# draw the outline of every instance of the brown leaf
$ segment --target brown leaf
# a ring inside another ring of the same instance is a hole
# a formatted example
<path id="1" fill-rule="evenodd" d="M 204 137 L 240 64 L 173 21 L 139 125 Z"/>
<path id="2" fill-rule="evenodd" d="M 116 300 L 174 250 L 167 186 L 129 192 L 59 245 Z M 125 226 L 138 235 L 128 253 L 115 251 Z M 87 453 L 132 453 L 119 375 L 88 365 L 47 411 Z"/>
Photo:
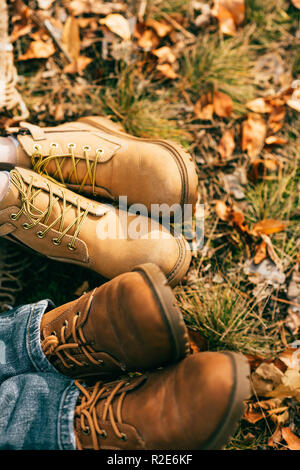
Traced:
<path id="1" fill-rule="evenodd" d="M 76 61 L 80 54 L 80 36 L 78 20 L 74 16 L 69 16 L 66 21 L 64 25 L 62 36 L 62 43 L 68 53 L 73 60 Z"/>
<path id="2" fill-rule="evenodd" d="M 194 107 L 194 113 L 197 119 L 204 120 L 212 120 L 213 116 L 214 107 L 212 103 L 211 93 L 207 93 L 207 94 L 201 96 L 199 100 L 196 103 Z"/>
<path id="3" fill-rule="evenodd" d="M 220 92 L 216 90 L 214 93 L 213 101 L 214 111 L 219 117 L 230 117 L 232 113 L 233 107 L 233 103 L 231 97 L 230 97 L 224 93 Z"/>
<path id="4" fill-rule="evenodd" d="M 288 140 L 285 138 L 280 137 L 275 135 L 270 135 L 272 136 L 267 137 L 265 141 L 266 144 L 269 145 L 284 145 L 288 143 Z"/>
<path id="5" fill-rule="evenodd" d="M 162 38 L 168 35 L 172 30 L 173 29 L 172 26 L 163 22 L 160 22 L 156 20 L 152 19 L 148 19 L 145 24 L 148 27 L 152 28 L 160 38 Z"/>
<path id="6" fill-rule="evenodd" d="M 264 98 L 258 98 L 256 99 L 251 101 L 246 104 L 246 107 L 251 111 L 255 113 L 263 113 L 263 114 L 272 112 L 273 108 Z"/>
<path id="7" fill-rule="evenodd" d="M 206 350 L 207 350 L 207 341 L 205 337 L 197 330 L 195 330 L 189 327 L 187 327 L 190 345 L 193 352 L 196 353 Z"/>
<path id="8" fill-rule="evenodd" d="M 266 136 L 267 129 L 267 125 L 264 119 L 260 115 L 256 114 L 250 114 L 247 120 L 242 123 L 242 150 L 247 152 L 250 158 L 250 160 L 254 160 L 256 156 L 260 153 L 264 145 Z"/>
<path id="9" fill-rule="evenodd" d="M 235 24 L 239 26 L 240 25 L 244 22 L 245 16 L 245 0 L 220 0 L 221 4 L 231 13 L 234 19 Z"/>
<path id="10" fill-rule="evenodd" d="M 100 24 L 104 24 L 107 28 L 115 34 L 119 36 L 124 40 L 129 40 L 131 36 L 131 33 L 129 23 L 127 19 L 123 16 L 117 13 L 113 13 L 100 20 Z"/>
<path id="11" fill-rule="evenodd" d="M 234 150 L 235 146 L 234 135 L 234 130 L 232 129 L 228 129 L 230 130 L 225 131 L 223 135 L 217 148 L 217 149 L 220 154 L 222 159 L 226 159 L 230 157 L 232 154 Z"/>
<path id="12" fill-rule="evenodd" d="M 154 49 L 156 49 L 160 42 L 159 38 L 155 32 L 151 29 L 146 29 L 141 36 L 138 41 L 138 45 L 144 50 L 146 51 L 150 51 Z"/>
<path id="13" fill-rule="evenodd" d="M 176 61 L 176 57 L 169 46 L 164 46 L 158 49 L 152 50 L 152 54 L 156 56 L 158 58 L 158 62 L 161 63 L 167 63 L 165 62 L 172 64 Z"/>
<path id="14" fill-rule="evenodd" d="M 278 426 L 272 435 L 268 440 L 268 446 L 271 447 L 277 447 L 277 444 L 281 444 L 280 443 L 282 439 L 282 435 L 281 428 L 282 427 Z"/>
<path id="15" fill-rule="evenodd" d="M 21 24 L 16 24 L 13 29 L 10 39 L 11 43 L 15 42 L 18 39 L 30 33 L 33 27 L 33 25 L 32 24 L 28 24 L 24 26 L 19 25 Z"/>
<path id="16" fill-rule="evenodd" d="M 215 209 L 218 216 L 221 220 L 225 221 L 229 221 L 230 219 L 230 215 L 231 211 L 230 208 L 222 201 L 220 200 L 216 202 L 216 206 Z"/>
<path id="17" fill-rule="evenodd" d="M 64 68 L 64 73 L 73 74 L 81 74 L 85 69 L 92 61 L 94 59 L 84 56 L 80 55 L 78 58 L 71 63 L 66 65 Z"/>
<path id="18" fill-rule="evenodd" d="M 255 182 L 261 179 L 268 180 L 272 180 L 277 179 L 281 177 L 281 164 L 279 161 L 272 159 L 254 159 L 251 163 L 249 170 L 248 176 L 250 180 Z M 274 172 L 278 173 L 274 175 Z"/>
<path id="19" fill-rule="evenodd" d="M 253 259 L 254 264 L 258 264 L 264 260 L 267 256 L 267 245 L 265 241 L 262 241 L 258 246 L 257 244 L 255 251 L 255 255 Z"/>
<path id="20" fill-rule="evenodd" d="M 162 74 L 169 79 L 175 79 L 178 77 L 176 73 L 173 69 L 171 65 L 167 63 L 163 64 L 158 64 L 157 66 L 157 70 Z"/>
<path id="21" fill-rule="evenodd" d="M 278 220 L 272 219 L 265 219 L 255 224 L 252 230 L 253 233 L 257 235 L 262 233 L 268 235 L 275 233 L 282 232 L 285 228 L 285 224 L 282 222 Z"/>
<path id="22" fill-rule="evenodd" d="M 235 36 L 237 32 L 236 30 L 236 26 L 232 14 L 221 4 L 219 0 L 217 0 L 213 10 L 212 9 L 212 14 L 217 17 L 219 24 L 220 30 L 223 34 L 231 36 Z"/>
<path id="23" fill-rule="evenodd" d="M 290 450 L 300 450 L 300 438 L 297 436 L 292 432 L 290 427 L 283 427 L 281 430 L 283 439 L 286 441 L 287 445 Z"/>
<path id="24" fill-rule="evenodd" d="M 244 414 L 243 419 L 252 424 L 254 424 L 263 419 L 264 417 L 263 413 L 261 411 L 253 410 L 246 410 Z"/>
<path id="25" fill-rule="evenodd" d="M 26 53 L 18 57 L 18 61 L 34 59 L 48 58 L 54 54 L 55 52 L 55 48 L 52 42 L 36 41 L 32 41 Z"/>

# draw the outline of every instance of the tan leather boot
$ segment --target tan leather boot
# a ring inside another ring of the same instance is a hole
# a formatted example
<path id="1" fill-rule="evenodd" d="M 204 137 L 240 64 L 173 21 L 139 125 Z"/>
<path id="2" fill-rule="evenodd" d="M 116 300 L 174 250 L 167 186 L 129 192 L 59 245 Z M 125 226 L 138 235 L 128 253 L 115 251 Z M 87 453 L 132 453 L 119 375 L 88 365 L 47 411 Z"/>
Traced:
<path id="1" fill-rule="evenodd" d="M 162 370 L 140 376 L 108 383 L 99 382 L 89 388 L 77 381 L 75 383 L 81 391 L 75 411 L 75 433 L 78 449 L 136 450 L 140 449 L 161 450 L 179 450 L 220 449 L 225 445 L 235 430 L 243 411 L 243 402 L 250 396 L 249 375 L 249 366 L 244 356 L 234 353 L 203 352 L 187 357 L 177 364 Z"/>
<path id="2" fill-rule="evenodd" d="M 41 328 L 42 349 L 52 364 L 63 374 L 75 378 L 99 375 L 108 377 L 130 371 L 140 371 L 154 368 L 171 362 L 175 362 L 189 354 L 190 350 L 188 334 L 180 310 L 176 304 L 176 300 L 161 270 L 154 264 L 145 264 L 135 268 L 134 272 L 124 273 L 91 292 L 84 295 L 79 299 L 48 312 L 42 317 Z"/>
<path id="3" fill-rule="evenodd" d="M 18 152 L 18 166 L 31 167 L 37 172 L 43 175 L 52 177 L 77 192 L 81 192 L 118 200 L 119 196 L 127 196 L 129 205 L 136 203 L 143 203 L 149 211 L 152 204 L 180 204 L 182 208 L 187 204 L 196 205 L 198 194 L 198 179 L 195 165 L 190 155 L 179 145 L 171 142 L 155 139 L 143 139 L 134 137 L 125 133 L 120 126 L 103 117 L 91 116 L 83 118 L 76 122 L 68 123 L 51 128 L 43 128 L 27 123 L 21 123 L 21 129 L 11 129 L 15 134 L 20 144 Z"/>
<path id="4" fill-rule="evenodd" d="M 93 270 L 105 277 L 110 279 L 122 273 L 130 271 L 137 265 L 149 262 L 156 264 L 161 268 L 171 285 L 176 284 L 186 272 L 191 260 L 191 255 L 187 242 L 181 237 L 173 237 L 168 230 L 157 222 L 144 217 L 117 210 L 113 206 L 97 203 L 75 193 L 29 170 L 15 167 L 10 173 L 11 179 L 10 191 L 0 204 L 0 235 L 26 246 L 54 260 L 76 264 Z"/>

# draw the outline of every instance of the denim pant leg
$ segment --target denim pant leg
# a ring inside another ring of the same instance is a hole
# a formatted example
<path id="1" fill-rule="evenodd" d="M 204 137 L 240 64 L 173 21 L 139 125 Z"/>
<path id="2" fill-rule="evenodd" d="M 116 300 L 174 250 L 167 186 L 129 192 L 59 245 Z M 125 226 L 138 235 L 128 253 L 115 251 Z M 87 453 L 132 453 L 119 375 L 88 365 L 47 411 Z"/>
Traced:
<path id="1" fill-rule="evenodd" d="M 33 304 L 19 307 L 0 315 L 0 449 L 75 449 L 75 438 L 73 428 L 74 410 L 79 393 L 79 389 L 74 385 L 74 381 L 64 376 L 54 368 L 43 353 L 40 342 L 40 322 L 49 305 L 53 307 L 50 301 L 46 300 Z"/>

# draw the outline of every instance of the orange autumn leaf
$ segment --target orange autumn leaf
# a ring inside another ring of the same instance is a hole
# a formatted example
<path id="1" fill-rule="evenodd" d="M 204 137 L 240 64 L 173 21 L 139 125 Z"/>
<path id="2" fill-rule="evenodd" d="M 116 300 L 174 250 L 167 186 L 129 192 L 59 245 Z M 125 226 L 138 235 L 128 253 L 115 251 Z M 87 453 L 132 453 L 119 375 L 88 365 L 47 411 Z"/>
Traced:
<path id="1" fill-rule="evenodd" d="M 252 230 L 253 233 L 259 235 L 257 234 L 261 234 L 269 235 L 275 233 L 282 232 L 285 228 L 285 224 L 282 222 L 278 220 L 272 219 L 265 219 L 255 224 Z"/>
<path id="2" fill-rule="evenodd" d="M 235 24 L 239 26 L 244 22 L 245 16 L 245 0 L 220 0 L 222 5 L 232 14 Z"/>
<path id="3" fill-rule="evenodd" d="M 196 117 L 197 118 L 201 120 L 212 120 L 213 116 L 214 107 L 212 103 L 211 95 L 212 94 L 208 93 L 206 94 L 201 96 L 201 97 L 196 103 L 194 107 L 194 113 Z"/>
<path id="4" fill-rule="evenodd" d="M 76 61 L 80 54 L 80 32 L 78 20 L 74 17 L 70 16 L 67 19 L 63 29 L 62 38 L 62 43 L 72 59 Z"/>
<path id="5" fill-rule="evenodd" d="M 286 441 L 287 445 L 290 450 L 300 450 L 300 438 L 297 436 L 291 431 L 290 427 L 283 427 L 281 430 L 283 439 Z"/>
<path id="6" fill-rule="evenodd" d="M 235 146 L 234 135 L 234 130 L 232 129 L 228 129 L 230 130 L 225 131 L 223 135 L 217 148 L 217 149 L 220 154 L 222 159 L 224 159 L 229 158 L 232 154 L 234 150 Z"/>
<path id="7" fill-rule="evenodd" d="M 146 51 L 150 51 L 154 49 L 156 49 L 160 42 L 159 38 L 155 32 L 151 29 L 146 29 L 141 36 L 138 41 L 138 45 L 144 50 Z"/>
<path id="8" fill-rule="evenodd" d="M 254 424 L 263 419 L 264 417 L 263 413 L 258 411 L 256 411 L 250 410 L 252 411 L 247 410 L 244 414 L 243 419 L 252 424 Z"/>
<path id="9" fill-rule="evenodd" d="M 55 48 L 52 42 L 46 42 L 39 40 L 35 41 L 32 41 L 26 53 L 18 57 L 19 62 L 20 61 L 34 59 L 48 58 L 55 53 Z"/>
<path id="10" fill-rule="evenodd" d="M 272 180 L 277 179 L 281 177 L 282 167 L 281 163 L 279 161 L 272 159 L 256 159 L 251 162 L 249 171 L 248 176 L 250 180 L 255 182 L 260 179 L 268 180 Z"/>
<path id="11" fill-rule="evenodd" d="M 257 247 L 256 246 L 255 255 L 253 259 L 254 264 L 258 264 L 262 262 L 267 256 L 267 245 L 265 241 L 262 241 Z"/>
<path id="12" fill-rule="evenodd" d="M 69 64 L 67 64 L 64 68 L 64 73 L 74 74 L 79 73 L 77 74 L 81 74 L 86 67 L 91 63 L 93 59 L 85 56 L 80 55 L 76 60 Z"/>
<path id="13" fill-rule="evenodd" d="M 154 30 L 158 36 L 162 38 L 169 34 L 172 30 L 172 27 L 168 24 L 152 19 L 148 19 L 145 24 L 146 26 L 151 28 L 154 29 Z"/>
<path id="14" fill-rule="evenodd" d="M 215 114 L 220 117 L 230 117 L 232 113 L 233 107 L 233 103 L 231 97 L 225 94 L 216 90 L 214 93 L 213 100 L 213 105 Z"/>
<path id="15" fill-rule="evenodd" d="M 255 113 L 263 113 L 263 114 L 272 112 L 273 108 L 264 98 L 257 98 L 247 103 L 246 106 L 249 110 Z"/>
<path id="16" fill-rule="evenodd" d="M 241 141 L 242 150 L 247 152 L 251 160 L 255 159 L 262 149 L 264 145 L 267 131 L 267 125 L 265 120 L 258 114 L 250 114 L 247 119 L 242 124 L 242 143 Z"/>
<path id="17" fill-rule="evenodd" d="M 217 214 L 220 219 L 224 221 L 228 221 L 230 218 L 230 208 L 222 201 L 218 201 L 217 200 L 215 209 Z"/>
<path id="18" fill-rule="evenodd" d="M 270 135 L 272 136 L 267 137 L 265 141 L 266 144 L 269 145 L 284 145 L 288 143 L 288 140 L 285 138 L 280 137 L 275 135 Z"/>
<path id="19" fill-rule="evenodd" d="M 245 7 L 244 0 L 215 0 L 214 9 L 213 7 L 212 13 L 217 17 L 219 24 L 221 32 L 226 35 L 235 36 L 237 32 L 236 27 L 237 26 L 241 25 L 244 20 L 245 16 Z"/>
<path id="20" fill-rule="evenodd" d="M 171 64 L 175 62 L 176 61 L 176 57 L 173 53 L 170 47 L 166 46 L 164 46 L 157 49 L 153 50 L 152 49 L 152 54 L 156 56 L 158 58 L 158 62 L 160 63 L 164 63 L 166 62 Z"/>
<path id="21" fill-rule="evenodd" d="M 108 15 L 104 18 L 100 20 L 100 24 L 104 24 L 107 28 L 115 34 L 122 38 L 124 40 L 129 40 L 131 36 L 130 26 L 128 21 L 125 17 L 120 14 L 116 13 L 113 13 Z"/>
<path id="22" fill-rule="evenodd" d="M 170 79 L 175 79 L 177 78 L 177 74 L 176 73 L 173 69 L 171 65 L 167 63 L 163 64 L 161 64 L 157 65 L 157 70 L 166 77 Z"/>
<path id="23" fill-rule="evenodd" d="M 218 20 L 220 28 L 220 31 L 224 34 L 230 36 L 235 36 L 237 32 L 236 30 L 236 26 L 232 14 L 224 7 L 220 4 L 217 6 L 219 7 L 215 7 L 215 14 Z"/>

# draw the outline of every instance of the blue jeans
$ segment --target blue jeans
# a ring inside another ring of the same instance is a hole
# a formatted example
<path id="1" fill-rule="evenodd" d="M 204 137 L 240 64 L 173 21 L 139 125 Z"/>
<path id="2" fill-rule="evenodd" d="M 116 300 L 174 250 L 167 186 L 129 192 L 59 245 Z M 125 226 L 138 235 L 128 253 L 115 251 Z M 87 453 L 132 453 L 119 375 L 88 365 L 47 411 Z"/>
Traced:
<path id="1" fill-rule="evenodd" d="M 0 315 L 0 449 L 27 450 L 72 450 L 76 449 L 73 426 L 74 418 L 74 411 L 79 393 L 79 389 L 74 385 L 74 381 L 64 376 L 54 368 L 43 353 L 40 343 L 40 322 L 43 314 L 54 307 L 51 301 L 45 300 L 37 303 L 16 308 Z"/>

